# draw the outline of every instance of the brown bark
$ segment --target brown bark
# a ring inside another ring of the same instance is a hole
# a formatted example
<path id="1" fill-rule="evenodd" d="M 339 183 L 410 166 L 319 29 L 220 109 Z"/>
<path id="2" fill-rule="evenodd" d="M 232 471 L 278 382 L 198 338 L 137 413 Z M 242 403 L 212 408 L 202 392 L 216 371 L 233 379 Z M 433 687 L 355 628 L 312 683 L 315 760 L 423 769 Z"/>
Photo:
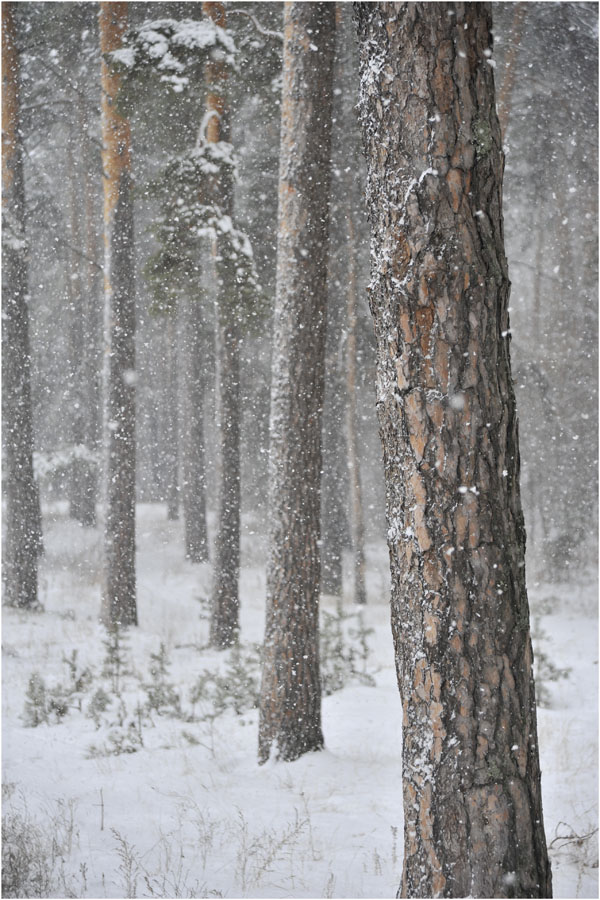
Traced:
<path id="1" fill-rule="evenodd" d="M 488 4 L 362 3 L 357 5 L 362 77 L 361 112 L 368 167 L 368 201 L 372 234 L 371 304 L 378 348 L 377 404 L 384 455 L 389 546 L 392 582 L 392 622 L 403 711 L 404 866 L 401 895 L 416 897 L 549 897 L 551 878 L 544 835 L 528 605 L 524 569 L 525 535 L 520 497 L 517 422 L 509 358 L 508 275 L 503 245 L 501 136 L 494 101 L 493 69 L 489 66 L 491 16 Z"/>
<path id="2" fill-rule="evenodd" d="M 101 111 L 103 152 L 105 266 L 104 270 L 105 304 L 104 340 L 105 344 L 104 401 L 106 469 L 105 476 L 104 573 L 102 617 L 107 627 L 137 625 L 135 558 L 135 503 L 136 481 L 135 412 L 135 305 L 133 275 L 133 220 L 129 123 L 117 112 L 116 103 L 121 77 L 112 71 L 102 59 L 102 100 Z M 101 51 L 105 54 L 120 48 L 127 25 L 127 2 L 101 2 L 99 18 Z"/>
<path id="3" fill-rule="evenodd" d="M 42 550 L 41 516 L 38 491 L 33 472 L 33 435 L 30 374 L 31 370 L 28 301 L 28 254 L 25 231 L 25 202 L 19 92 L 20 69 L 15 18 L 16 4 L 5 2 L 2 6 L 2 226 L 3 249 L 2 270 L 2 397 L 5 500 L 5 542 L 3 556 L 3 591 L 5 604 L 25 608 L 33 608 L 38 605 L 37 584 L 37 559 Z"/>
<path id="4" fill-rule="evenodd" d="M 329 213 L 332 74 L 335 25 L 335 3 L 289 3 L 285 5 L 281 148 L 280 156 L 277 271 L 277 293 L 274 317 L 273 367 L 271 402 L 270 488 L 270 548 L 267 575 L 267 614 L 259 725 L 259 760 L 264 763 L 270 756 L 291 761 L 308 751 L 322 749 L 318 639 L 320 572 L 320 512 L 321 420 L 326 321 L 326 289 Z"/>
<path id="5" fill-rule="evenodd" d="M 215 550 L 210 631 L 210 641 L 213 646 L 223 648 L 237 642 L 239 627 L 240 512 L 240 359 L 240 331 L 235 304 L 237 290 L 235 279 L 224 263 L 217 266 L 217 393 L 220 416 L 219 438 L 221 465 L 217 532 Z M 229 116 L 225 96 L 227 74 L 225 62 L 212 59 L 206 66 L 207 112 L 213 112 L 207 123 L 206 140 L 210 143 L 229 140 Z M 223 214 L 232 218 L 233 208 L 233 182 L 223 178 L 218 187 L 219 195 L 215 199 Z M 203 11 L 220 27 L 226 27 L 225 7 L 223 3 L 203 2 Z M 218 243 L 215 250 L 223 259 L 227 251 L 220 253 Z"/>

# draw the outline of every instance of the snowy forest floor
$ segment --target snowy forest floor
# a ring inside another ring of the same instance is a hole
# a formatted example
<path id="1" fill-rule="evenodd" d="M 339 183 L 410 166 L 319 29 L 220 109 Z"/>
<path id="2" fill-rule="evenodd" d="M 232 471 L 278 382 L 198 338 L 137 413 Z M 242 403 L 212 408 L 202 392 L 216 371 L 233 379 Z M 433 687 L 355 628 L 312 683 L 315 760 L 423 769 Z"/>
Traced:
<path id="1" fill-rule="evenodd" d="M 257 765 L 257 711 L 250 708 L 260 668 L 252 644 L 263 640 L 265 539 L 253 517 L 244 516 L 241 591 L 242 658 L 203 649 L 209 631 L 201 599 L 209 596 L 211 568 L 183 561 L 182 523 L 168 523 L 163 505 L 143 505 L 138 508 L 138 604 L 140 625 L 126 636 L 123 648 L 108 651 L 98 617 L 100 602 L 100 531 L 83 529 L 67 517 L 66 503 L 45 510 L 45 555 L 40 572 L 42 612 L 3 611 L 3 818 L 4 896 L 139 897 L 395 897 L 402 868 L 401 717 L 388 616 L 387 550 L 383 544 L 367 547 L 369 605 L 362 612 L 370 649 L 366 667 L 376 684 L 367 685 L 359 653 L 349 656 L 361 630 L 356 614 L 339 622 L 333 598 L 325 597 L 330 649 L 343 640 L 345 662 L 329 657 L 329 679 L 346 685 L 323 699 L 323 716 L 326 750 L 289 764 Z M 546 831 L 552 857 L 555 897 L 598 897 L 597 811 L 598 709 L 597 588 L 592 582 L 580 585 L 530 585 L 535 650 L 542 661 L 543 705 L 538 711 Z M 189 693 L 206 670 L 203 695 L 192 705 Z M 225 710 L 217 716 L 208 695 Z M 155 661 L 162 641 L 166 656 Z"/>

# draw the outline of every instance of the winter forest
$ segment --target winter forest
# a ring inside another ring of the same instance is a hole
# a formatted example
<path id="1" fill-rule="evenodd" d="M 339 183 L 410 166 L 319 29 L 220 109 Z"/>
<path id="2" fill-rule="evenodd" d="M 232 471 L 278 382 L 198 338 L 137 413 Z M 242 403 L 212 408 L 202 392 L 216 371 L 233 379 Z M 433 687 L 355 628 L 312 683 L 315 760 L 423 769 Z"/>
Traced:
<path id="1" fill-rule="evenodd" d="M 598 897 L 597 369 L 598 365 L 598 7 L 596 3 L 186 2 L 2 2 L 2 893 L 3 897 L 190 898 Z"/>

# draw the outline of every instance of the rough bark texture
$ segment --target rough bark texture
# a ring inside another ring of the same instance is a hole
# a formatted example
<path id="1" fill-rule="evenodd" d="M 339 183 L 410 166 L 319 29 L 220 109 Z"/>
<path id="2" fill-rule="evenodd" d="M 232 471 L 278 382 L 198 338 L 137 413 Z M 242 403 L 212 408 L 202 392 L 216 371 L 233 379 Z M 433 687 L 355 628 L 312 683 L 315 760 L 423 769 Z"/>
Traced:
<path id="1" fill-rule="evenodd" d="M 489 4 L 359 3 L 356 11 L 361 53 L 361 110 L 368 165 L 367 193 L 372 232 L 372 278 L 370 299 L 378 347 L 377 403 L 384 456 L 392 585 L 392 622 L 403 711 L 403 763 L 405 851 L 402 897 L 549 897 L 552 890 L 543 825 L 532 660 L 524 565 L 525 535 L 520 497 L 517 422 L 509 359 L 508 275 L 503 246 L 501 134 L 495 110 Z"/>
<path id="2" fill-rule="evenodd" d="M 187 558 L 196 563 L 207 561 L 209 557 L 206 511 L 206 480 L 204 426 L 204 398 L 203 321 L 201 300 L 185 301 L 183 338 L 185 369 L 184 381 L 185 395 L 184 408 L 185 412 L 182 497 L 183 497 L 185 551 Z"/>
<path id="3" fill-rule="evenodd" d="M 218 515 L 211 608 L 210 641 L 213 646 L 223 648 L 237 642 L 239 627 L 240 512 L 240 484 L 241 474 L 240 451 L 240 339 L 235 298 L 237 291 L 234 277 L 228 277 L 226 266 L 218 266 L 216 339 L 217 361 L 217 397 L 219 409 L 219 437 L 221 468 L 219 486 Z M 229 117 L 225 98 L 226 76 L 225 62 L 213 60 L 206 66 L 207 100 L 207 111 L 215 113 L 207 123 L 206 137 L 209 142 L 229 141 Z M 221 180 L 217 201 L 224 215 L 233 217 L 233 183 L 226 179 Z M 218 25 L 224 28 L 226 24 L 224 3 L 204 2 L 203 11 Z"/>
<path id="4" fill-rule="evenodd" d="M 19 57 L 16 42 L 15 3 L 2 3 L 2 193 L 2 396 L 5 514 L 5 542 L 3 556 L 3 583 L 4 601 L 7 605 L 28 608 L 37 607 L 37 559 L 42 549 L 41 520 L 38 492 L 33 473 L 33 435 L 30 378 L 31 361 L 30 356 L 28 300 L 28 251 L 25 234 L 25 202 L 23 172 L 23 153 L 19 116 Z"/>
<path id="5" fill-rule="evenodd" d="M 105 479 L 104 572 L 102 618 L 107 626 L 137 624 L 135 561 L 135 493 L 136 483 L 135 408 L 135 306 L 133 272 L 133 220 L 129 123 L 118 113 L 115 106 L 121 77 L 111 72 L 103 59 L 102 66 L 102 100 L 101 113 L 103 146 L 105 266 L 104 373 Z M 102 2 L 100 6 L 99 20 L 101 50 L 103 54 L 120 48 L 127 23 L 127 2 Z"/>
<path id="6" fill-rule="evenodd" d="M 267 572 L 267 612 L 259 726 L 259 761 L 264 762 L 271 756 L 287 761 L 323 746 L 318 643 L 320 572 L 320 512 L 321 422 L 326 321 L 326 292 L 332 77 L 335 24 L 335 3 L 290 3 L 285 6 L 282 114 L 278 225 L 277 290 L 274 323 L 270 464 L 270 548 Z"/>

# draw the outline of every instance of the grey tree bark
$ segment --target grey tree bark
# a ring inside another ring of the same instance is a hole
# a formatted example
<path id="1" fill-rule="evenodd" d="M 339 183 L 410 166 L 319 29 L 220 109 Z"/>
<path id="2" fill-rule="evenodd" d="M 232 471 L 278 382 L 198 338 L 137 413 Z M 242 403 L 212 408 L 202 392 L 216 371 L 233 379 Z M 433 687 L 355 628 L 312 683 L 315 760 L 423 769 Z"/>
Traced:
<path id="1" fill-rule="evenodd" d="M 100 281 L 101 267 L 98 262 L 100 254 L 97 229 L 98 217 L 95 186 L 97 177 L 100 173 L 99 160 L 90 135 L 89 109 L 82 96 L 78 96 L 83 178 L 84 184 L 85 234 L 86 269 L 85 274 L 86 308 L 85 313 L 85 358 L 87 397 L 87 442 L 90 449 L 99 455 L 102 425 L 101 377 L 102 300 L 103 286 Z M 97 461 L 95 470 L 89 472 L 89 490 L 97 503 L 99 490 L 99 464 Z"/>
<path id="2" fill-rule="evenodd" d="M 341 94 L 338 116 L 341 123 L 342 132 L 346 137 L 344 162 L 342 166 L 341 186 L 343 198 L 342 209 L 344 224 L 343 233 L 346 299 L 346 335 L 344 359 L 345 383 L 344 401 L 345 409 L 346 460 L 348 479 L 350 538 L 352 561 L 354 602 L 362 605 L 367 601 L 365 571 L 364 520 L 358 432 L 357 373 L 358 278 L 357 273 L 357 259 L 358 251 L 356 229 L 357 211 L 362 209 L 362 182 L 358 143 L 347 137 L 355 134 L 357 123 L 354 96 L 346 91 Z M 346 79 L 354 78 L 356 49 L 353 34 L 352 10 L 338 1 L 338 41 L 340 60 L 340 72 Z"/>
<path id="3" fill-rule="evenodd" d="M 347 409 L 346 414 L 347 456 L 351 504 L 351 528 L 354 590 L 354 601 L 360 605 L 367 602 L 365 567 L 364 527 L 363 511 L 362 485 L 358 447 L 358 419 L 356 386 L 357 354 L 356 339 L 358 295 L 356 269 L 356 253 L 357 255 L 353 206 L 349 199 L 346 210 L 348 262 L 347 312 L 346 374 Z M 351 199 L 352 193 L 350 189 L 348 195 Z"/>
<path id="4" fill-rule="evenodd" d="M 321 511 L 322 544 L 321 555 L 321 592 L 341 596 L 343 589 L 343 551 L 349 542 L 349 531 L 346 512 L 347 500 L 347 455 L 344 419 L 346 411 L 344 349 L 343 341 L 345 314 L 345 288 L 337 275 L 346 259 L 332 260 L 330 255 L 328 271 L 327 304 L 328 309 L 327 326 L 322 446 L 323 457 Z M 332 206 L 331 219 L 336 219 L 336 209 Z"/>
<path id="5" fill-rule="evenodd" d="M 520 497 L 517 422 L 509 356 L 508 273 L 503 244 L 501 134 L 495 109 L 489 4 L 476 3 L 358 3 L 356 15 L 361 53 L 361 114 L 368 169 L 367 195 L 372 234 L 372 277 L 370 297 L 378 348 L 377 404 L 384 457 L 392 586 L 391 613 L 403 714 L 404 866 L 401 897 L 550 897 L 551 877 L 544 834 L 528 605 L 524 569 L 525 534 Z"/>
<path id="6" fill-rule="evenodd" d="M 86 343 L 89 298 L 86 294 L 82 272 L 82 240 L 80 214 L 82 203 L 78 168 L 75 163 L 71 140 L 67 145 L 70 213 L 70 239 L 72 248 L 70 256 L 70 275 L 68 279 L 70 307 L 70 380 L 69 389 L 71 428 L 71 443 L 75 453 L 81 450 L 91 451 L 90 428 L 91 411 L 89 405 L 90 392 L 87 383 L 89 368 L 87 361 L 89 350 Z M 71 467 L 69 514 L 84 526 L 90 527 L 96 525 L 95 490 L 95 475 L 88 457 L 74 456 Z"/>
<path id="7" fill-rule="evenodd" d="M 105 443 L 104 558 L 102 618 L 107 627 L 137 625 L 135 550 L 136 450 L 135 437 L 135 305 L 133 271 L 133 214 L 129 124 L 115 108 L 121 77 L 110 69 L 102 59 L 102 102 L 101 109 L 103 160 L 105 254 L 104 282 L 105 286 L 104 331 L 105 354 L 104 365 L 104 438 Z M 101 2 L 99 17 L 101 52 L 105 54 L 120 48 L 127 25 L 127 2 Z"/>
<path id="8" fill-rule="evenodd" d="M 38 557 L 43 550 L 39 496 L 33 470 L 33 433 L 30 376 L 31 369 L 28 302 L 28 252 L 25 230 L 25 194 L 23 174 L 23 151 L 20 124 L 20 99 L 19 94 L 20 66 L 14 3 L 2 3 L 2 321 L 2 395 L 5 513 L 5 541 L 3 555 L 3 588 L 5 605 L 32 609 L 38 605 Z"/>
<path id="9" fill-rule="evenodd" d="M 168 319 L 166 333 L 166 366 L 167 366 L 165 391 L 166 397 L 166 418 L 165 429 L 167 433 L 166 487 L 167 513 L 168 520 L 175 522 L 179 517 L 179 386 L 178 367 L 179 363 L 178 322 L 179 311 L 176 309 Z"/>
<path id="10" fill-rule="evenodd" d="M 332 78 L 335 25 L 335 3 L 290 3 L 285 5 L 283 79 L 278 225 L 277 288 L 274 325 L 270 436 L 270 547 L 267 574 L 267 611 L 259 723 L 259 761 L 264 762 L 272 755 L 285 761 L 323 747 L 318 642 L 320 574 L 320 514 L 321 422 L 326 322 L 326 284 L 328 252 Z"/>
<path id="11" fill-rule="evenodd" d="M 217 396 L 219 412 L 219 439 L 221 468 L 219 485 L 217 533 L 216 537 L 211 606 L 210 644 L 223 649 L 233 644 L 238 640 L 239 624 L 240 516 L 240 485 L 241 481 L 240 440 L 241 409 L 240 404 L 240 329 L 236 307 L 237 287 L 233 276 L 224 265 L 217 265 L 216 336 L 217 370 Z M 208 142 L 229 141 L 229 115 L 225 94 L 227 74 L 225 62 L 215 59 L 206 65 L 207 112 L 212 114 L 205 131 Z M 224 178 L 218 187 L 219 193 L 217 201 L 224 215 L 233 217 L 233 183 Z M 203 2 L 203 11 L 220 27 L 226 28 L 225 4 L 217 2 Z"/>
<path id="12" fill-rule="evenodd" d="M 204 398 L 205 380 L 203 363 L 204 327 L 200 298 L 183 301 L 183 358 L 185 363 L 184 374 L 184 403 L 185 419 L 182 427 L 183 435 L 183 470 L 182 493 L 184 520 L 184 533 L 186 557 L 195 564 L 207 561 L 209 557 L 206 511 L 206 480 L 204 422 Z"/>

